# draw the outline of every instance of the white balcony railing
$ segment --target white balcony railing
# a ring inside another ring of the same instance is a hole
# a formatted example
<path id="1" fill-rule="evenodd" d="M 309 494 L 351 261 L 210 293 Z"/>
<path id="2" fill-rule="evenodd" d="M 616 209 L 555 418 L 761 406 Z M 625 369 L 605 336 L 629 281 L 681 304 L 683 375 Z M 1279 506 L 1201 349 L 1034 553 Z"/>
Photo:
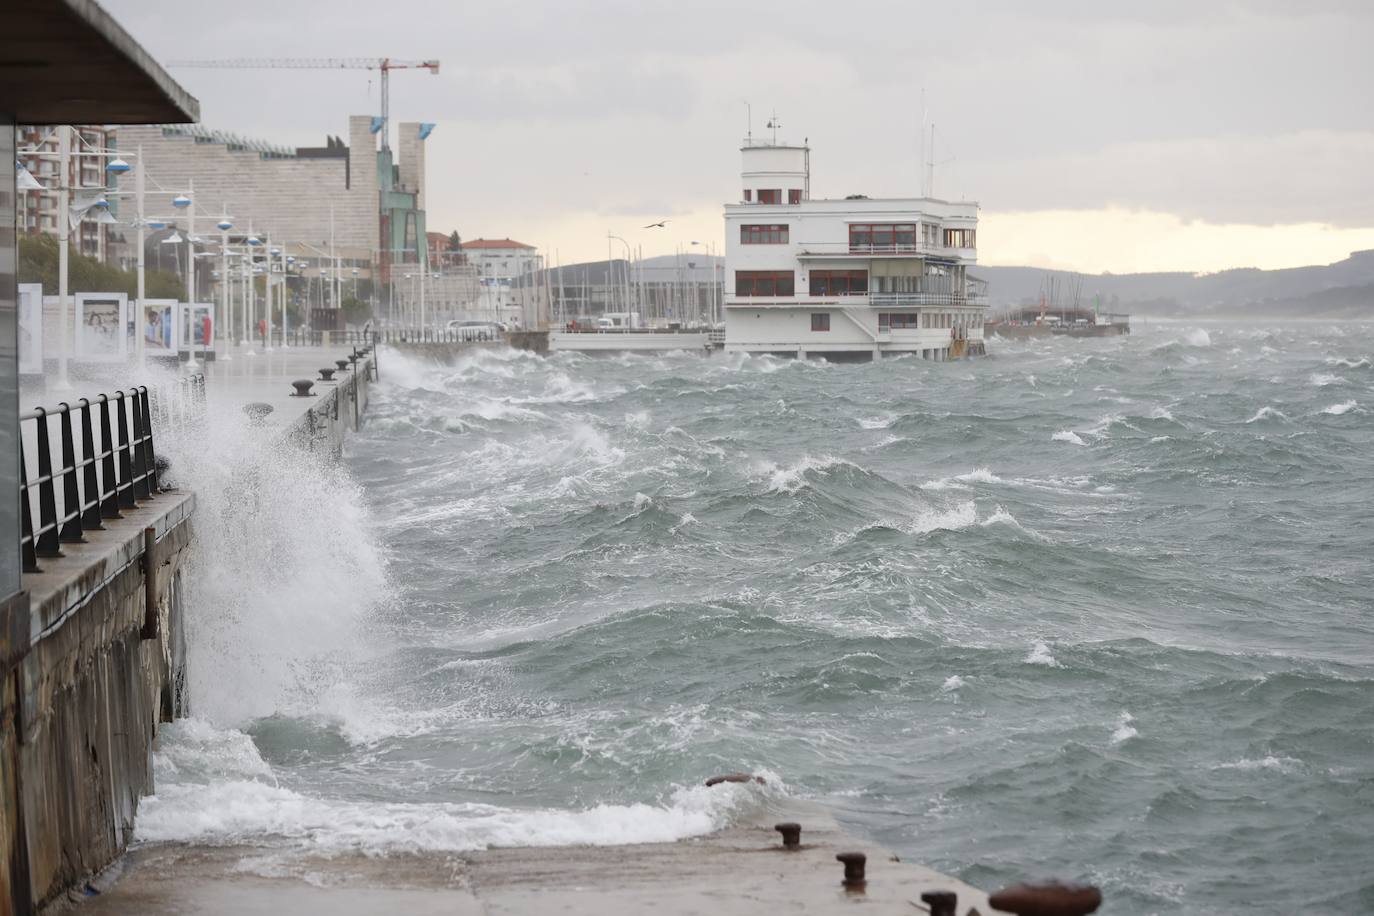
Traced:
<path id="1" fill-rule="evenodd" d="M 909 257 L 924 256 L 969 259 L 976 258 L 976 248 L 957 248 L 923 243 L 878 245 L 874 244 L 860 245 L 843 242 L 798 242 L 798 257 Z"/>

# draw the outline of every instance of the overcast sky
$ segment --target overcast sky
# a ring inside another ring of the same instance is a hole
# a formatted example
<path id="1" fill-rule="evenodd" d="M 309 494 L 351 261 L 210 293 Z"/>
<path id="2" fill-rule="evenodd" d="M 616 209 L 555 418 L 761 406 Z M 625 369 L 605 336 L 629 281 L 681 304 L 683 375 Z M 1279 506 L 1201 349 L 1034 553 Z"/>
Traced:
<path id="1" fill-rule="evenodd" d="M 722 243 L 721 204 L 738 198 L 739 154 L 749 101 L 756 135 L 775 109 L 787 140 L 810 140 L 814 196 L 913 195 L 918 191 L 923 89 L 936 134 L 935 194 L 980 202 L 980 260 L 1101 271 L 1277 266 L 1333 261 L 1374 241 L 1374 2 L 1247 0 L 872 2 L 661 2 L 341 0 L 187 0 L 178 4 L 102 0 L 156 59 L 239 57 L 380 57 L 441 59 L 442 74 L 393 74 L 392 119 L 437 122 L 428 145 L 429 228 L 473 237 L 513 237 L 557 252 L 563 262 L 605 256 L 608 230 L 657 255 L 693 240 Z M 376 75 L 367 71 L 173 69 L 172 74 L 200 100 L 205 124 L 290 145 L 320 145 L 325 134 L 345 135 L 347 115 L 378 110 Z M 639 228 L 668 217 L 668 231 Z"/>

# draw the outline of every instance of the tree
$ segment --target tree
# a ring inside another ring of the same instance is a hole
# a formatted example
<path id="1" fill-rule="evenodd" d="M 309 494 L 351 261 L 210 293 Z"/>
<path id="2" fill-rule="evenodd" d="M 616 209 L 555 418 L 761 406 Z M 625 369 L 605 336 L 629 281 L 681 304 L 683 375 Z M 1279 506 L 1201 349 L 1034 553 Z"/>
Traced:
<path id="1" fill-rule="evenodd" d="M 126 271 L 74 251 L 69 251 L 68 288 L 70 293 L 87 292 L 122 292 L 131 298 L 137 295 L 137 277 L 135 271 Z M 57 238 L 44 234 L 27 234 L 19 237 L 18 283 L 41 283 L 45 294 L 55 294 L 59 287 L 59 243 Z M 174 273 L 145 270 L 145 294 L 146 298 L 183 299 L 185 295 L 184 279 Z"/>
<path id="2" fill-rule="evenodd" d="M 447 246 L 447 251 L 453 252 L 462 251 L 461 239 L 458 232 L 455 230 L 449 235 Z"/>

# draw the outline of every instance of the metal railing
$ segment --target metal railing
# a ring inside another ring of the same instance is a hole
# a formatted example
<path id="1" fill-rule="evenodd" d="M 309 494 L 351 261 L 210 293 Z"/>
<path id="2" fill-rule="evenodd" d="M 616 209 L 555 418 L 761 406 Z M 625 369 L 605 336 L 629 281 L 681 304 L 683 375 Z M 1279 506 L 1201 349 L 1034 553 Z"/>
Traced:
<path id="1" fill-rule="evenodd" d="M 153 445 L 154 415 L 160 425 L 185 424 L 204 410 L 204 375 L 186 377 L 154 398 L 145 386 L 30 410 L 20 416 L 21 444 L 20 502 L 22 531 L 20 541 L 23 572 L 41 572 L 37 559 L 62 556 L 61 544 L 82 542 L 87 531 L 103 529 L 104 521 L 121 518 L 124 511 L 160 493 L 158 460 Z M 37 476 L 29 478 L 30 452 L 36 461 Z"/>
<path id="2" fill-rule="evenodd" d="M 325 347 L 341 345 L 362 346 L 378 343 L 456 343 L 478 341 L 504 341 L 506 332 L 489 327 L 449 328 L 387 328 L 355 329 L 327 331 L 291 330 L 287 335 L 287 346 L 310 346 Z"/>
<path id="3" fill-rule="evenodd" d="M 975 250 L 971 248 L 960 248 L 920 241 L 908 243 L 868 244 L 839 241 L 835 242 L 798 242 L 798 255 L 802 257 L 863 256 L 916 256 L 961 257 L 962 253 Z"/>

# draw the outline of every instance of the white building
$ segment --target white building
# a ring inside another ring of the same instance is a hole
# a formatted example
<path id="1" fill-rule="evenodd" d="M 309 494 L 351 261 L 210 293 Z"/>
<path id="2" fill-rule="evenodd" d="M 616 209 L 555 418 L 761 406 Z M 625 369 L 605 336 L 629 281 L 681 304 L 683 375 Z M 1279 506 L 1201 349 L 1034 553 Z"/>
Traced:
<path id="1" fill-rule="evenodd" d="M 532 285 L 531 277 L 544 269 L 543 258 L 535 247 L 507 238 L 503 239 L 476 239 L 463 241 L 461 250 L 469 265 L 476 268 L 480 293 L 473 317 L 485 320 L 496 320 L 524 328 L 538 327 L 540 322 L 539 289 Z"/>
<path id="2" fill-rule="evenodd" d="M 924 198 L 866 199 L 813 199 L 810 194 L 810 148 L 750 140 L 742 149 L 742 201 L 726 205 L 725 350 L 845 359 L 879 358 L 885 354 L 912 353 L 938 360 L 983 353 L 984 284 L 966 273 L 976 261 L 977 204 Z"/>

